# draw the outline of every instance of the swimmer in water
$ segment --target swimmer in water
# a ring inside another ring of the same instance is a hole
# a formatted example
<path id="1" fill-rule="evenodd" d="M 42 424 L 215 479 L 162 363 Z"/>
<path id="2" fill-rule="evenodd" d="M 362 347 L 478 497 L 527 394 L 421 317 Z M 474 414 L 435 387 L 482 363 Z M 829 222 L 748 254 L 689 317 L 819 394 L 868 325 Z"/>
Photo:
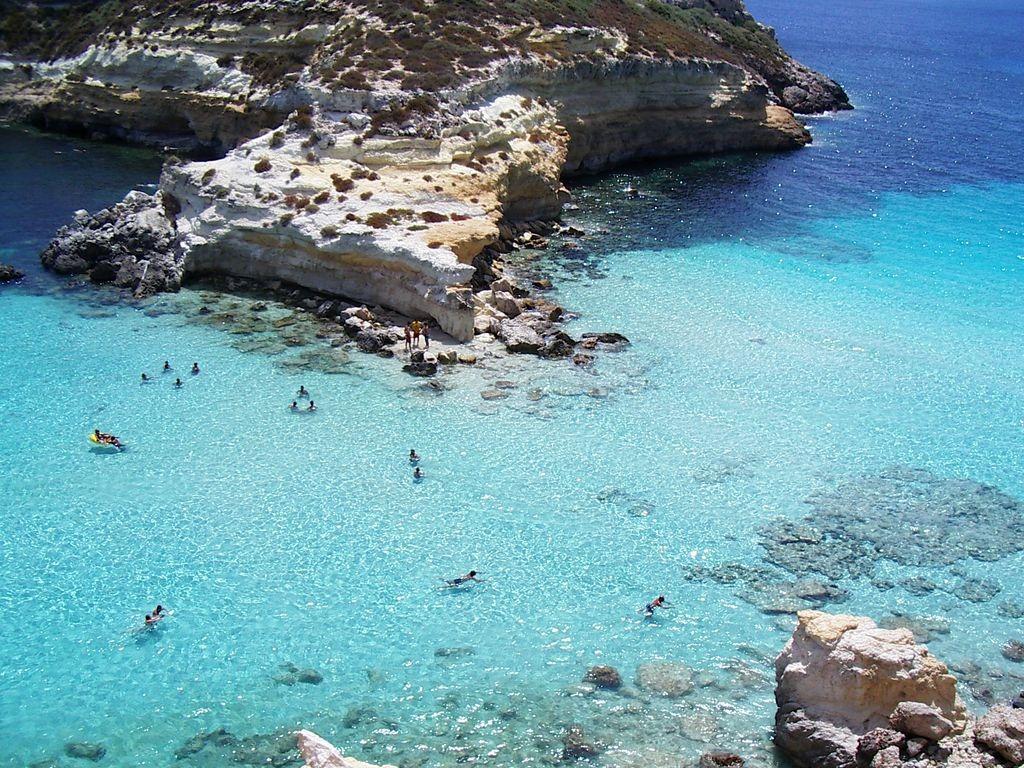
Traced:
<path id="1" fill-rule="evenodd" d="M 314 401 L 310 400 L 307 410 L 309 412 L 313 412 L 317 410 L 317 408 L 315 405 Z"/>
<path id="2" fill-rule="evenodd" d="M 200 373 L 200 369 L 197 362 L 194 362 L 191 371 L 192 375 L 197 375 Z"/>
<path id="3" fill-rule="evenodd" d="M 303 386 L 305 385 L 300 385 L 300 389 L 298 391 L 298 396 L 301 397 L 308 397 L 309 395 L 309 391 Z"/>
<path id="4" fill-rule="evenodd" d="M 167 613 L 161 604 L 158 604 L 154 610 L 152 615 L 162 617 L 167 615 Z"/>
<path id="5" fill-rule="evenodd" d="M 171 370 L 171 367 L 169 361 L 165 361 L 163 365 L 163 371 L 166 372 Z"/>
<path id="6" fill-rule="evenodd" d="M 424 474 L 422 470 L 418 467 L 414 468 L 413 476 L 414 480 L 418 480 L 423 478 Z"/>
<path id="7" fill-rule="evenodd" d="M 482 583 L 484 581 L 477 577 L 477 571 L 473 570 L 464 575 L 453 579 L 445 579 L 443 580 L 448 587 L 459 587 L 467 584 L 470 582 Z"/>
<path id="8" fill-rule="evenodd" d="M 176 388 L 180 388 L 184 385 L 180 378 L 176 378 L 174 385 Z"/>
<path id="9" fill-rule="evenodd" d="M 673 607 L 668 602 L 664 596 L 659 596 L 647 604 L 641 612 L 647 617 L 652 617 L 657 608 L 666 609 Z"/>
<path id="10" fill-rule="evenodd" d="M 411 449 L 409 455 L 409 461 L 414 464 L 420 460 L 420 455 L 414 450 L 416 449 Z"/>
<path id="11" fill-rule="evenodd" d="M 146 614 L 145 619 L 145 626 L 153 626 L 163 619 L 164 615 Z"/>
<path id="12" fill-rule="evenodd" d="M 289 410 L 293 411 L 293 412 L 299 410 L 298 406 L 297 401 L 293 401 L 291 405 L 289 406 Z"/>
<path id="13" fill-rule="evenodd" d="M 144 383 L 149 383 L 150 379 L 144 371 L 141 375 L 141 382 Z"/>

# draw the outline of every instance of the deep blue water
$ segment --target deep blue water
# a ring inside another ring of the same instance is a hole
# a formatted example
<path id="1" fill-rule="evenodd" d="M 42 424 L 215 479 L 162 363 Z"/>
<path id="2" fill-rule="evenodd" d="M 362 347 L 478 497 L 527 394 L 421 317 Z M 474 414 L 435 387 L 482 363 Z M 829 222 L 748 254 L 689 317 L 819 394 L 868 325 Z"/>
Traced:
<path id="1" fill-rule="evenodd" d="M 563 726 L 578 721 L 611 747 L 597 762 L 604 766 L 675 766 L 713 746 L 740 751 L 756 766 L 773 765 L 771 658 L 785 642 L 791 619 L 761 612 L 764 583 L 797 578 L 765 560 L 778 519 L 823 521 L 888 555 L 840 560 L 827 548 L 813 562 L 848 595 L 829 609 L 926 619 L 934 653 L 961 668 L 962 694 L 975 708 L 1024 684 L 998 647 L 1024 630 L 1010 602 L 1021 599 L 1020 499 L 1024 499 L 1024 195 L 1021 123 L 1024 111 L 1023 10 L 1008 2 L 800 3 L 754 0 L 750 7 L 796 56 L 843 81 L 858 110 L 811 120 L 816 143 L 804 151 L 632 168 L 577 184 L 570 219 L 588 230 L 578 249 L 554 250 L 530 268 L 555 275 L 559 300 L 582 314 L 571 330 L 616 329 L 634 340 L 629 351 L 600 358 L 595 375 L 521 360 L 511 371 L 485 364 L 446 377 L 453 389 L 430 397 L 384 361 L 354 355 L 342 376 L 295 369 L 296 349 L 243 353 L 250 340 L 163 311 L 231 300 L 192 293 L 131 308 L 94 292 L 63 293 L 35 262 L 50 233 L 78 207 L 95 209 L 156 178 L 159 160 L 145 153 L 17 132 L 0 132 L 0 258 L 31 271 L 25 286 L 0 289 L 0 415 L 9 434 L 0 455 L 0 765 L 85 764 L 62 754 L 66 741 L 101 742 L 108 766 L 221 766 L 274 758 L 272 734 L 312 726 L 357 757 L 403 766 L 554 764 Z M 591 663 L 613 663 L 631 686 L 635 667 L 656 659 L 692 667 L 697 685 L 684 699 L 582 692 L 574 686 Z M 142 387 L 137 376 L 169 357 L 179 369 L 199 359 L 205 372 L 177 392 L 163 379 Z M 91 452 L 84 437 L 95 425 L 124 435 L 130 450 L 114 457 Z M 438 591 L 438 578 L 480 568 L 488 583 L 459 594 Z M 294 417 L 282 408 L 302 382 L 322 406 L 315 418 Z M 186 739 L 223 727 L 243 741 L 184 754 Z M 137 633 L 140 615 L 159 601 L 176 612 L 157 632 Z M 660 591 L 677 603 L 656 622 L 643 622 L 635 610 Z M 412 485 L 404 456 L 413 444 L 424 455 L 428 481 Z M 504 401 L 480 399 L 499 377 L 517 383 Z M 304 685 L 280 664 L 318 669 L 323 682 Z M 642 190 L 635 200 L 618 193 L 628 183 Z"/>

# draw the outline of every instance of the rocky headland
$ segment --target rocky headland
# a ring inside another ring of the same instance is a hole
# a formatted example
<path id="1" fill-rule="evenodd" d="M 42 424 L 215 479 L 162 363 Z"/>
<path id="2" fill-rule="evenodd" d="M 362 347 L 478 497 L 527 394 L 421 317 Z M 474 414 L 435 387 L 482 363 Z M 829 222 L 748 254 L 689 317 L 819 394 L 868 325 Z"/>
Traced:
<path id="1" fill-rule="evenodd" d="M 169 148 L 193 159 L 168 158 L 156 194 L 131 193 L 123 202 L 98 213 L 78 212 L 42 256 L 46 267 L 146 294 L 177 289 L 185 280 L 215 273 L 284 284 L 432 320 L 457 341 L 492 333 L 512 351 L 552 349 L 569 358 L 577 342 L 559 335 L 560 309 L 502 273 L 501 256 L 529 237 L 542 246 L 568 197 L 562 178 L 640 159 L 732 151 L 797 149 L 811 138 L 794 113 L 849 108 L 843 88 L 793 60 L 737 0 L 650 0 L 642 5 L 609 0 L 551 5 L 536 0 L 510 7 L 495 0 L 445 4 L 304 0 L 293 3 L 88 0 L 71 4 L 0 5 L 0 114 L 43 127 Z"/>

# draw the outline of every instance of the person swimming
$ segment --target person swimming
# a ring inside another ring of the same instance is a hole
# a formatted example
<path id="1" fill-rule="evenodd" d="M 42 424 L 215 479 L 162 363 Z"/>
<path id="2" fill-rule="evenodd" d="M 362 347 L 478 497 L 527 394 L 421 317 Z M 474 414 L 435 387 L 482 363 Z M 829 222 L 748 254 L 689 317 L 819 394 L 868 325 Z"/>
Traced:
<path id="1" fill-rule="evenodd" d="M 647 604 L 642 611 L 646 617 L 651 617 L 657 608 L 666 609 L 672 607 L 662 594 Z"/>
<path id="2" fill-rule="evenodd" d="M 309 391 L 303 386 L 305 385 L 301 385 L 297 393 L 299 397 L 309 397 Z"/>
<path id="3" fill-rule="evenodd" d="M 289 407 L 289 410 L 293 411 L 298 411 L 299 409 L 297 402 L 293 400 L 293 401 Z"/>
<path id="4" fill-rule="evenodd" d="M 149 376 L 144 372 L 141 375 L 141 382 L 144 383 L 148 383 L 151 381 Z"/>
<path id="5" fill-rule="evenodd" d="M 474 569 L 464 575 L 453 579 L 443 579 L 447 587 L 458 587 L 463 586 L 471 582 L 482 583 L 484 580 L 477 577 L 477 573 Z"/>
<path id="6" fill-rule="evenodd" d="M 409 458 L 410 463 L 415 463 L 419 461 L 420 457 L 418 453 L 414 449 L 410 449 Z"/>
<path id="7" fill-rule="evenodd" d="M 317 410 L 317 408 L 315 405 L 314 401 L 310 400 L 307 410 L 309 412 L 313 412 Z"/>
<path id="8" fill-rule="evenodd" d="M 174 385 L 176 388 L 180 388 L 184 385 L 180 378 L 176 378 Z"/>
<path id="9" fill-rule="evenodd" d="M 158 604 L 154 610 L 152 615 L 157 616 L 166 616 L 167 613 L 161 604 Z"/>
<path id="10" fill-rule="evenodd" d="M 413 476 L 414 480 L 420 480 L 425 476 L 421 468 L 416 467 L 413 472 Z"/>
<path id="11" fill-rule="evenodd" d="M 153 626 L 163 619 L 165 615 L 149 614 L 145 614 L 145 626 Z"/>
<path id="12" fill-rule="evenodd" d="M 200 369 L 197 362 L 194 362 L 191 370 L 191 374 L 193 375 L 197 375 L 200 373 Z"/>
<path id="13" fill-rule="evenodd" d="M 117 437 L 111 434 L 101 432 L 97 429 L 94 429 L 93 437 L 97 443 L 102 444 L 110 445 L 119 449 L 121 449 L 122 445 Z"/>
<path id="14" fill-rule="evenodd" d="M 165 361 L 163 365 L 163 371 L 166 372 L 171 370 L 171 366 L 169 362 L 170 361 Z"/>

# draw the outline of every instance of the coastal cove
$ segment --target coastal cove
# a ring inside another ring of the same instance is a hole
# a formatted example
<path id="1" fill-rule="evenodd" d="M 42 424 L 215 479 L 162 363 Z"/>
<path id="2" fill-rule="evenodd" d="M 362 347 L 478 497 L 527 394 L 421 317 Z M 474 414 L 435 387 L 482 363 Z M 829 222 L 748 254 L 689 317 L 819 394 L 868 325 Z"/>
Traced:
<path id="1" fill-rule="evenodd" d="M 219 297 L 193 289 L 126 304 L 112 288 L 69 289 L 37 261 L 53 233 L 77 209 L 99 210 L 132 189 L 153 192 L 161 159 L 150 152 L 7 128 L 0 131 L 0 260 L 28 273 L 19 284 L 0 286 L 0 414 L 8 434 L 0 450 L 0 766 L 224 768 L 241 765 L 301 765 L 290 732 L 310 728 L 358 760 L 408 767 L 562 765 L 563 734 L 575 723 L 604 750 L 591 761 L 601 768 L 682 768 L 713 747 L 740 753 L 752 767 L 787 766 L 772 746 L 774 658 L 794 630 L 796 608 L 818 607 L 909 627 L 956 673 L 965 704 L 975 713 L 1024 689 L 1024 667 L 1000 653 L 1007 640 L 1024 640 L 1024 354 L 1024 176 L 1021 172 L 1024 69 L 1014 31 L 1024 26 L 1021 8 L 1001 0 L 970 9 L 949 0 L 914 0 L 874 8 L 855 2 L 752 0 L 750 8 L 802 62 L 825 68 L 847 88 L 857 110 L 808 119 L 815 142 L 805 149 L 636 166 L 573 181 L 564 222 L 586 233 L 567 247 L 509 256 L 510 270 L 554 284 L 553 299 L 581 316 L 566 325 L 571 334 L 615 329 L 633 342 L 585 369 L 533 358 L 487 359 L 440 373 L 442 392 L 424 388 L 392 361 L 350 351 L 335 375 L 293 361 L 317 344 L 246 353 L 246 337 L 199 322 L 196 306 Z M 588 667 L 614 665 L 625 680 L 619 692 L 580 686 Z M 85 438 L 94 427 L 119 434 L 128 446 L 122 454 L 94 454 Z M 663 661 L 660 673 L 682 695 L 661 697 L 637 667 Z M 470 590 L 442 590 L 440 581 L 474 568 L 487 580 Z M 293 415 L 286 408 L 301 383 L 313 393 L 319 412 Z M 160 601 L 174 613 L 154 631 L 138 633 L 141 616 Z M 649 622 L 637 610 L 660 592 L 675 605 Z M 66 754 L 71 743 L 103 745 L 98 762 Z M 424 482 L 412 482 L 408 449 L 423 455 Z"/>

